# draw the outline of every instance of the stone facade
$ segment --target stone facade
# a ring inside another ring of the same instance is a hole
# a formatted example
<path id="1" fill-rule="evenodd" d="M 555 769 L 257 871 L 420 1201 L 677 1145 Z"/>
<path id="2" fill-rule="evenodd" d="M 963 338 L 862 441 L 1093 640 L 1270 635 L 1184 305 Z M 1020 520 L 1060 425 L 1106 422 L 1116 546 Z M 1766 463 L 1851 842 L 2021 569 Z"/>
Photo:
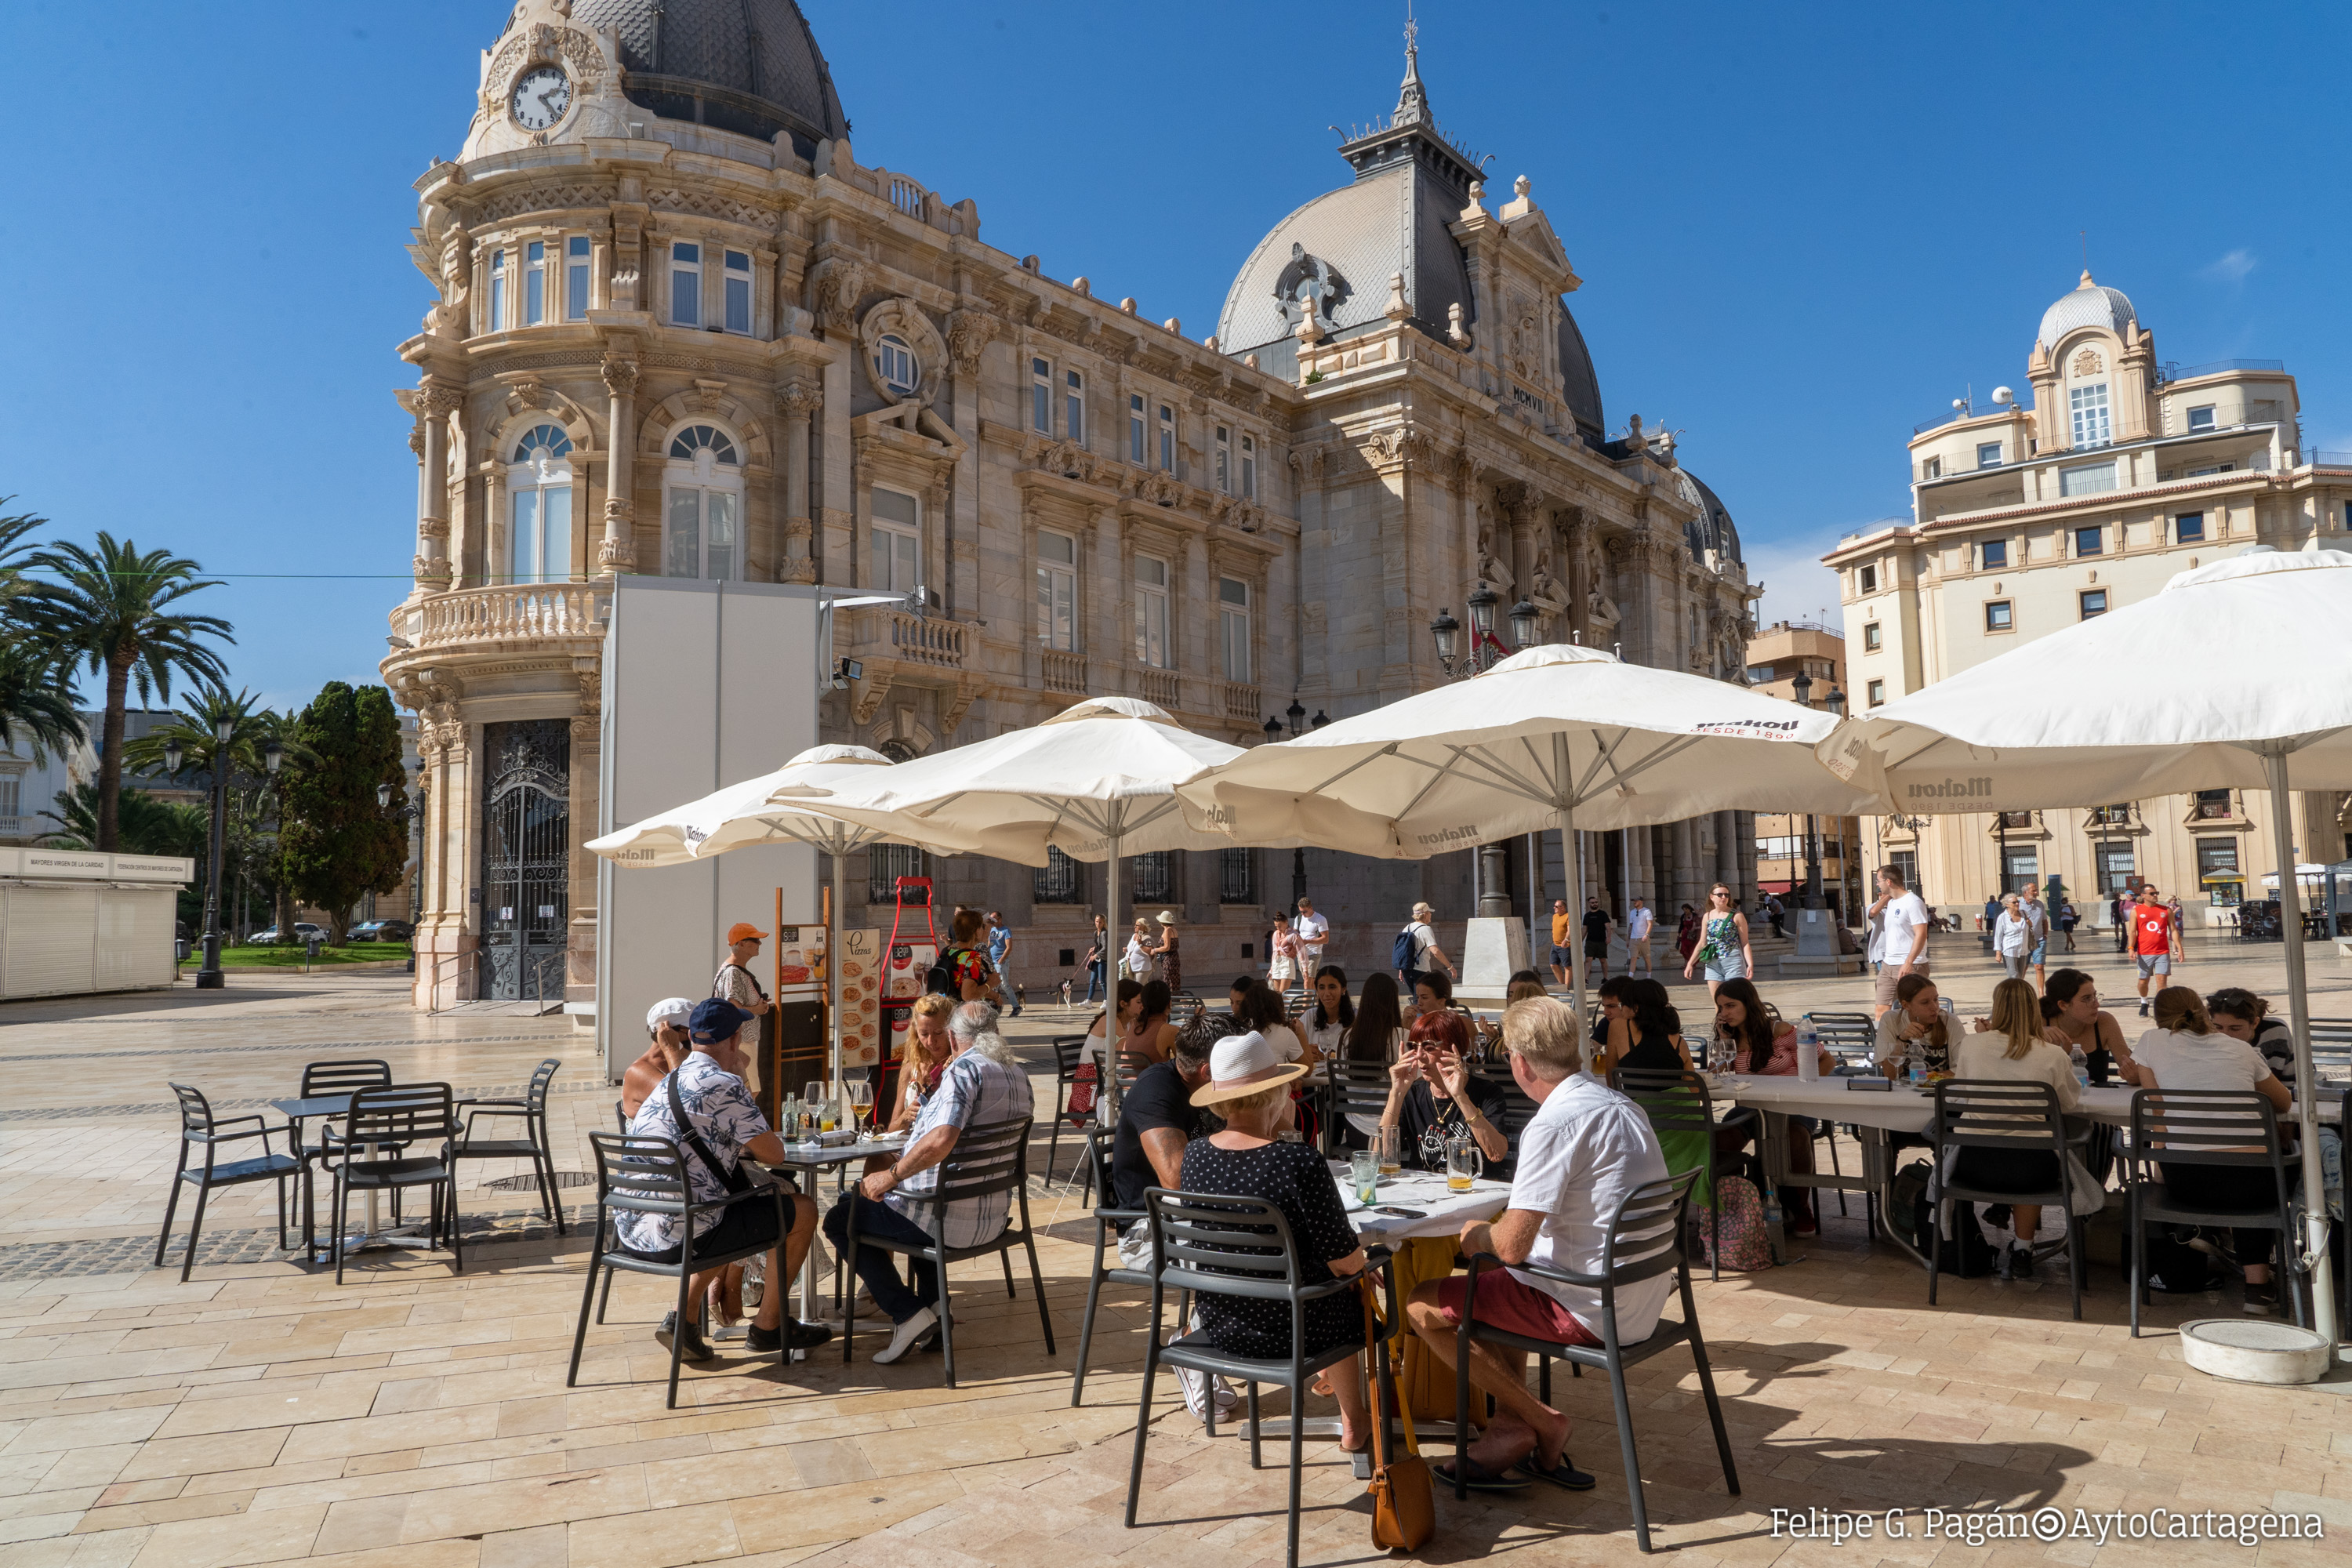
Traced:
<path id="1" fill-rule="evenodd" d="M 1471 162 L 1438 133 L 1411 66 L 1396 116 L 1342 147 L 1366 199 L 1386 199 L 1409 164 L 1413 234 L 1295 214 L 1244 266 L 1234 294 L 1283 315 L 1259 342 L 1203 341 L 981 241 L 978 207 L 856 159 L 819 54 L 788 0 L 756 0 L 756 40 L 794 32 L 794 73 L 708 65 L 743 7 L 671 0 L 649 33 L 626 0 L 523 0 L 483 58 L 479 103 L 461 155 L 422 176 L 412 255 L 436 291 L 419 334 L 403 344 L 419 478 L 414 591 L 394 613 L 385 679 L 418 717 L 427 797 L 418 987 L 461 984 L 484 931 L 485 724 L 569 721 L 568 994 L 593 1003 L 593 868 L 577 844 L 594 824 L 601 620 L 614 572 L 675 573 L 910 594 L 909 607 L 844 611 L 835 642 L 863 674 L 824 703 L 821 737 L 909 755 L 1024 726 L 1091 694 L 1145 697 L 1197 731 L 1244 744 L 1289 705 L 1340 718 L 1443 681 L 1427 625 L 1478 586 L 1537 607 L 1543 638 L 1613 642 L 1627 658 L 1739 679 L 1752 599 L 1728 513 L 1637 416 L 1612 436 L 1565 296 L 1580 283 L 1526 183 L 1490 206 Z M 1289 854 L 1239 851 L 1136 867 L 1128 884 L 1187 921 L 1193 977 L 1262 963 L 1268 908 L 1288 902 Z M 944 900 L 1002 909 L 1024 937 L 1013 967 L 1033 987 L 1074 973 L 1101 868 L 956 860 L 930 868 Z M 1418 897 L 1455 919 L 1471 911 L 1471 857 L 1379 864 L 1309 852 L 1308 889 L 1383 963 L 1387 924 Z M 1753 883 L 1749 825 L 1732 813 L 1623 837 L 1591 869 L 1678 901 L 1715 879 Z M 708 81 L 680 79 L 661 38 L 701 37 Z M 894 862 L 852 867 L 853 888 L 887 888 Z M 1525 849 L 1496 897 L 1528 905 Z M 1299 264 L 1259 267 L 1277 237 L 1297 246 Z M 1552 892 L 1561 879 L 1556 842 L 1536 867 Z"/>

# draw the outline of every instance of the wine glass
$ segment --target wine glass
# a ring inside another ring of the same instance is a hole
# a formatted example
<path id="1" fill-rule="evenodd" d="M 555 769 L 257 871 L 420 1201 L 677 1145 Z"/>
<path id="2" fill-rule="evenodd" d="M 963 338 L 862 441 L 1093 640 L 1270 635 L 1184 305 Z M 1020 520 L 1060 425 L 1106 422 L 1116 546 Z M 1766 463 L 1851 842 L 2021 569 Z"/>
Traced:
<path id="1" fill-rule="evenodd" d="M 820 1111 L 824 1091 L 824 1082 L 821 1079 L 806 1081 L 803 1089 L 803 1102 L 808 1120 L 808 1134 L 813 1141 L 820 1124 Z"/>
<path id="2" fill-rule="evenodd" d="M 851 1079 L 845 1086 L 852 1110 L 852 1126 L 867 1121 L 874 1104 L 873 1084 L 866 1079 Z"/>

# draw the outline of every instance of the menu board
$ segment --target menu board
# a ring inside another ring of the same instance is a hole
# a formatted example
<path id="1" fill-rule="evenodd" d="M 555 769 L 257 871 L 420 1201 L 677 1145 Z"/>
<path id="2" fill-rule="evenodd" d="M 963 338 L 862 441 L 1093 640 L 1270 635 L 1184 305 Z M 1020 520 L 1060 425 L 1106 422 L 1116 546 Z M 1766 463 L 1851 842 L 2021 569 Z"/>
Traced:
<path id="1" fill-rule="evenodd" d="M 786 926 L 780 925 L 774 937 L 777 946 L 776 1000 L 822 1001 L 824 997 L 827 931 L 822 923 Z"/>
<path id="2" fill-rule="evenodd" d="M 909 1035 L 913 1003 L 923 994 L 927 973 L 940 961 L 937 942 L 927 940 L 891 945 L 886 955 L 881 1026 L 887 1037 L 887 1060 L 897 1060 L 903 1055 Z"/>
<path id="3" fill-rule="evenodd" d="M 840 999 L 844 1067 L 877 1066 L 881 1062 L 880 1005 L 883 993 L 882 932 L 871 928 L 844 931 Z"/>

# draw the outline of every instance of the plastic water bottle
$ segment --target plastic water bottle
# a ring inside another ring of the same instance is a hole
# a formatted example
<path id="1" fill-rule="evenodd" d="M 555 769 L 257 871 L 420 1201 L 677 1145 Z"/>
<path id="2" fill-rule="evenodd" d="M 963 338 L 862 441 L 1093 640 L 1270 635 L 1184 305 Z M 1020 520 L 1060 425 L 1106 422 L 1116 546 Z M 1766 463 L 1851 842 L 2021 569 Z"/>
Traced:
<path id="1" fill-rule="evenodd" d="M 2070 1050 L 2072 1068 L 2079 1087 L 2089 1088 L 2090 1075 L 2086 1056 L 2080 1044 L 2073 1044 Z"/>
<path id="2" fill-rule="evenodd" d="M 1813 1082 L 1819 1079 L 1820 1035 L 1818 1027 L 1808 1016 L 1800 1021 L 1797 1028 L 1798 1048 L 1798 1077 L 1801 1081 Z"/>
<path id="3" fill-rule="evenodd" d="M 1775 1264 L 1786 1263 L 1784 1248 L 1785 1230 L 1785 1215 L 1775 1192 L 1769 1192 L 1763 1198 L 1763 1215 L 1769 1249 Z"/>

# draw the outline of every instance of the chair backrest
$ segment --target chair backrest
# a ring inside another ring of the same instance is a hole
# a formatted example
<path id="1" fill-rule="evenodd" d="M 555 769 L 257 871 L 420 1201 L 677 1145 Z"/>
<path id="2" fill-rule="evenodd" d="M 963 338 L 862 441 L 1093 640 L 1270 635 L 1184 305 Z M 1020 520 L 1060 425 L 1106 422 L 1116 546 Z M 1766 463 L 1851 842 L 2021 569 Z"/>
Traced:
<path id="1" fill-rule="evenodd" d="M 1339 1148 L 1347 1114 L 1377 1118 L 1385 1107 L 1389 1091 L 1389 1072 L 1384 1065 L 1351 1061 L 1331 1057 L 1321 1065 L 1325 1117 L 1324 1142 L 1327 1153 Z"/>
<path id="2" fill-rule="evenodd" d="M 683 1153 L 672 1140 L 592 1131 L 589 1135 L 597 1166 L 598 1203 L 608 1207 L 643 1213 L 681 1215 L 691 1198 Z"/>
<path id="3" fill-rule="evenodd" d="M 1853 1028 L 1868 1030 L 1874 1027 L 1874 1021 L 1868 1013 L 1856 1011 L 1812 1010 L 1803 1016 L 1823 1030 L 1833 1028 Z"/>
<path id="4" fill-rule="evenodd" d="M 630 1121 L 630 1117 L 625 1108 L 625 1101 L 617 1100 L 613 1103 L 618 1129 L 621 1133 L 626 1134 Z"/>
<path id="5" fill-rule="evenodd" d="M 1054 1037 L 1050 1042 L 1055 1058 L 1058 1079 L 1063 1082 L 1068 1082 L 1073 1079 L 1082 1059 L 1082 1055 L 1087 1036 L 1082 1035 Z"/>
<path id="6" fill-rule="evenodd" d="M 1473 1068 L 1473 1078 L 1501 1091 L 1505 1100 L 1502 1112 L 1496 1120 L 1499 1130 L 1514 1140 L 1538 1110 L 1538 1103 L 1519 1088 L 1506 1060 L 1501 1066 L 1483 1065 Z"/>
<path id="7" fill-rule="evenodd" d="M 1624 1068 L 1612 1075 L 1614 1085 L 1639 1104 L 1656 1133 L 1714 1131 L 1711 1096 L 1706 1079 L 1696 1072 L 1680 1070 Z"/>
<path id="8" fill-rule="evenodd" d="M 1932 1135 L 1937 1146 L 1981 1147 L 2011 1151 L 2045 1151 L 2063 1156 L 2065 1147 L 2063 1118 L 2055 1089 L 2047 1083 L 2010 1080 L 1950 1079 L 1935 1084 Z"/>
<path id="9" fill-rule="evenodd" d="M 1204 1293 L 1270 1300 L 1292 1300 L 1301 1284 L 1297 1247 L 1285 1214 L 1272 1202 L 1250 1197 L 1191 1194 L 1154 1187 L 1145 1194 L 1163 1284 Z"/>
<path id="10" fill-rule="evenodd" d="M 2308 1035 L 2310 1053 L 2316 1076 L 2322 1079 L 2352 1075 L 2352 1019 L 2310 1019 Z"/>
<path id="11" fill-rule="evenodd" d="M 172 1081 L 169 1086 L 177 1099 L 182 1114 L 184 1136 L 210 1134 L 213 1127 L 213 1115 L 206 1097 L 194 1088 Z"/>
<path id="12" fill-rule="evenodd" d="M 2254 1090 L 2200 1090 L 2140 1089 L 2132 1096 L 2130 1147 L 2136 1158 L 2174 1164 L 2279 1166 L 2283 1157 L 2274 1108 L 2267 1099 Z"/>
<path id="13" fill-rule="evenodd" d="M 1115 1131 L 1091 1123 L 1083 1128 L 1095 1179 L 1097 1212 L 1117 1207 L 1114 1176 Z"/>
<path id="14" fill-rule="evenodd" d="M 1684 1217 L 1692 1188 L 1704 1168 L 1696 1166 L 1689 1170 L 1646 1183 L 1626 1194 L 1610 1218 L 1603 1248 L 1602 1289 L 1612 1291 L 1663 1273 L 1679 1270 L 1685 1266 Z"/>
<path id="15" fill-rule="evenodd" d="M 562 1065 L 561 1058 L 545 1058 L 534 1071 L 526 1096 L 527 1107 L 535 1115 L 545 1115 L 547 1099 L 553 1080 L 559 1073 Z"/>
<path id="16" fill-rule="evenodd" d="M 941 1167 L 936 1187 L 929 1194 L 901 1194 L 908 1201 L 937 1205 L 935 1212 L 943 1212 L 945 1205 L 1022 1189 L 1025 1184 L 1026 1147 L 1032 1119 L 1021 1118 L 966 1126 Z"/>
<path id="17" fill-rule="evenodd" d="M 424 1083 L 355 1089 L 343 1135 L 347 1144 L 406 1142 L 457 1137 L 458 1131 L 451 1087 L 446 1083 Z"/>
<path id="18" fill-rule="evenodd" d="M 380 1059 L 352 1059 L 314 1062 L 304 1066 L 299 1094 L 301 1098 L 321 1097 L 363 1088 L 388 1086 L 393 1082 L 389 1062 Z"/>

